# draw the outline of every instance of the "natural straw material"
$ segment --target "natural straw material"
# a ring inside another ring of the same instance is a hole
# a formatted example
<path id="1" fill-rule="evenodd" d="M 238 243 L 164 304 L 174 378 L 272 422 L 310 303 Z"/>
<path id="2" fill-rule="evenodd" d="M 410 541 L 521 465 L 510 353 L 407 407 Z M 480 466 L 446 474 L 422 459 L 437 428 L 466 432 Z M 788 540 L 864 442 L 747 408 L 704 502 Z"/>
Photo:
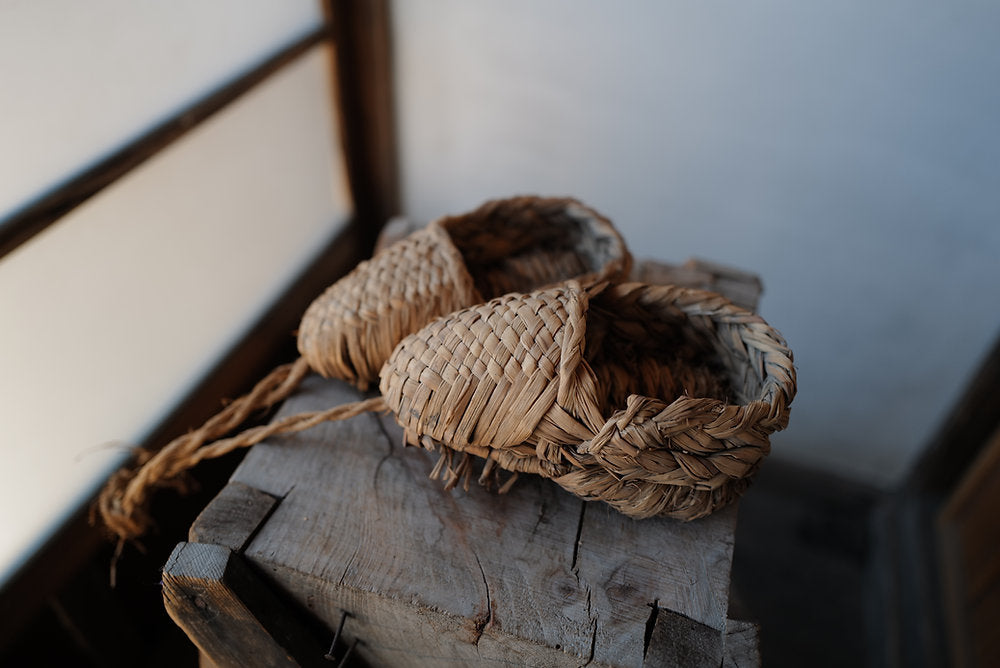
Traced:
<path id="1" fill-rule="evenodd" d="M 786 427 L 796 384 L 792 355 L 781 336 L 760 318 L 713 293 L 675 287 L 631 284 L 585 289 L 573 282 L 565 286 L 526 295 L 509 295 L 438 320 L 402 342 L 382 371 L 380 389 L 410 443 L 475 455 L 510 471 L 543 474 L 580 497 L 604 501 L 626 515 L 639 518 L 661 515 L 688 520 L 706 515 L 740 496 L 769 450 L 769 434 Z"/>
<path id="2" fill-rule="evenodd" d="M 258 383 L 250 393 L 231 403 L 200 427 L 177 438 L 158 451 L 141 449 L 136 452 L 134 466 L 123 468 L 113 474 L 99 495 L 96 508 L 107 527 L 121 539 L 132 539 L 144 534 L 153 522 L 148 512 L 149 497 L 157 487 L 174 486 L 181 475 L 202 460 L 221 456 L 230 452 L 221 441 L 213 442 L 243 425 L 255 412 L 272 407 L 289 396 L 310 371 L 307 363 L 300 358 L 296 363 L 279 366 Z"/>
<path id="3" fill-rule="evenodd" d="M 525 196 L 491 201 L 464 215 L 440 218 L 360 265 L 331 287 L 306 310 L 299 331 L 299 349 L 312 368 L 324 376 L 347 380 L 364 389 L 377 380 L 380 368 L 401 339 L 437 317 L 513 291 L 526 292 L 574 278 L 584 283 L 606 280 L 622 280 L 630 270 L 631 258 L 619 233 L 606 218 L 574 199 Z"/>
<path id="4" fill-rule="evenodd" d="M 238 428 L 257 412 L 287 398 L 310 369 L 328 377 L 344 379 L 364 389 L 377 378 L 378 371 L 399 341 L 435 318 L 513 290 L 527 291 L 574 278 L 585 283 L 623 278 L 630 271 L 632 259 L 619 233 L 605 217 L 575 199 L 523 196 L 489 201 L 469 213 L 441 218 L 378 253 L 327 289 L 306 311 L 299 330 L 300 360 L 274 370 L 249 394 L 236 400 L 200 428 L 174 440 L 158 452 L 138 450 L 134 466 L 116 472 L 101 493 L 96 507 L 107 526 L 123 540 L 144 534 L 152 523 L 147 510 L 149 497 L 155 487 L 176 486 L 179 475 L 202 460 L 251 444 L 247 439 L 265 432 L 257 429 L 251 436 L 211 443 Z M 308 421 L 295 421 L 296 429 L 306 428 Z M 345 416 L 343 410 L 330 413 Z"/>
<path id="5" fill-rule="evenodd" d="M 769 448 L 769 434 L 786 427 L 796 386 L 792 354 L 781 336 L 760 317 L 709 291 L 637 283 L 588 286 L 572 283 L 528 294 L 511 294 L 434 321 L 400 343 L 381 371 L 381 397 L 289 417 L 195 449 L 190 443 L 159 454 L 147 463 L 139 490 L 162 481 L 206 458 L 251 445 L 272 435 L 303 430 L 325 421 L 345 419 L 366 411 L 392 410 L 409 443 L 442 452 L 433 476 L 444 472 L 448 487 L 471 477 L 474 457 L 485 460 L 481 482 L 497 469 L 543 475 L 582 498 L 602 501 L 635 518 L 663 515 L 685 520 L 700 518 L 733 501 L 745 490 Z M 133 520 L 108 523 L 121 537 L 133 537 L 147 518 L 135 513 L 129 492 L 123 498 L 118 490 L 101 506 L 102 514 L 133 513 Z M 305 365 L 297 364 L 288 374 L 300 373 Z"/>

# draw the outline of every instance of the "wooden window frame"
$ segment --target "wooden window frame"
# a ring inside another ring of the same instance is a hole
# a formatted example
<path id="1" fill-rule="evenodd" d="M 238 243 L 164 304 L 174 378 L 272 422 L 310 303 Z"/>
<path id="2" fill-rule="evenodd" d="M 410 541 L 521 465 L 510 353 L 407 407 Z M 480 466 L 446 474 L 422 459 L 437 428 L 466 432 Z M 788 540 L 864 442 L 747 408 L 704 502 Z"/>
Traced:
<path id="1" fill-rule="evenodd" d="M 220 398 L 242 395 L 266 372 L 287 347 L 303 311 L 320 292 L 371 253 L 382 224 L 398 212 L 399 201 L 392 82 L 388 0 L 322 0 L 324 23 L 239 77 L 191 105 L 74 178 L 0 222 L 0 259 L 138 166 L 320 44 L 331 44 L 334 99 L 331 103 L 340 129 L 341 145 L 333 148 L 344 157 L 353 208 L 352 218 L 317 257 L 180 404 L 165 417 L 142 446 L 150 449 L 161 445 L 211 416 L 218 409 Z M 55 595 L 106 542 L 100 531 L 90 524 L 88 503 L 74 511 L 61 527 L 9 581 L 0 585 L 0 612 L 6 623 L 0 626 L 0 650 L 7 646 L 51 596 Z"/>

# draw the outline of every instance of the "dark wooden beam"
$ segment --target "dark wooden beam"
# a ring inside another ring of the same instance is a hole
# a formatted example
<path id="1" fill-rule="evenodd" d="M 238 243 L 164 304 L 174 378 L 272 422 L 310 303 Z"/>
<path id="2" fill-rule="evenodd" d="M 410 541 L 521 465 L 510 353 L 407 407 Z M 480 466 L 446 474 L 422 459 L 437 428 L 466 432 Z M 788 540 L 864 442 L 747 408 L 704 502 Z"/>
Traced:
<path id="1" fill-rule="evenodd" d="M 333 33 L 335 92 L 344 154 L 357 215 L 368 231 L 368 243 L 373 246 L 380 228 L 392 216 L 399 212 L 399 192 L 392 70 L 392 57 L 388 0 L 324 0 L 323 6 Z"/>
<path id="2" fill-rule="evenodd" d="M 283 49 L 235 80 L 165 121 L 30 204 L 0 222 L 0 259 L 23 244 L 84 202 L 250 90 L 259 83 L 305 53 L 317 44 L 330 38 L 329 25 L 324 24 Z"/>
<path id="3" fill-rule="evenodd" d="M 959 483 L 962 475 L 992 435 L 1000 426 L 1000 339 L 999 337 L 980 365 L 975 375 L 914 468 L 904 486 L 909 491 L 942 496 L 953 490 Z"/>
<path id="4" fill-rule="evenodd" d="M 883 631 L 873 665 L 904 665 L 922 668 L 947 664 L 951 650 L 945 614 L 948 583 L 944 570 L 940 513 L 943 506 L 961 483 L 964 476 L 1000 425 L 1000 342 L 999 338 L 983 360 L 964 392 L 928 444 L 916 465 L 897 490 L 886 499 L 873 514 L 871 534 L 874 538 L 871 582 L 875 585 L 873 593 L 873 618 L 883 619 Z"/>

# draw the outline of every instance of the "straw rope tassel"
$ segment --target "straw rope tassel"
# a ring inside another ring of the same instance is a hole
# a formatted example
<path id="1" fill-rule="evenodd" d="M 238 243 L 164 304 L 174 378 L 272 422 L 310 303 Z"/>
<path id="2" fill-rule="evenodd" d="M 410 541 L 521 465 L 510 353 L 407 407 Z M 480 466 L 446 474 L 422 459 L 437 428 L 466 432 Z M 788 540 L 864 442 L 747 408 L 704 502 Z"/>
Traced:
<path id="1" fill-rule="evenodd" d="M 309 365 L 302 357 L 295 362 L 277 367 L 263 379 L 246 395 L 230 403 L 199 428 L 176 438 L 157 452 L 141 449 L 135 453 L 135 468 L 123 468 L 114 474 L 99 495 L 96 508 L 106 526 L 122 539 L 132 539 L 146 532 L 153 521 L 147 510 L 150 495 L 155 488 L 176 485 L 178 476 L 202 459 L 221 456 L 227 452 L 215 447 L 202 451 L 206 444 L 231 432 L 242 425 L 257 411 L 269 408 L 288 397 L 299 385 L 309 371 Z"/>

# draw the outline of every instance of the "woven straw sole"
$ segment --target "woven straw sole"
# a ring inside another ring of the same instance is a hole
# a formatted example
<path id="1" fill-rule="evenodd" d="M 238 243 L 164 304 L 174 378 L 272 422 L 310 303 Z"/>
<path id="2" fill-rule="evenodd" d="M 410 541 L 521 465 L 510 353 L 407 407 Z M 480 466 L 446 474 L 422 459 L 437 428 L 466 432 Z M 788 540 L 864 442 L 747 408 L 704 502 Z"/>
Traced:
<path id="1" fill-rule="evenodd" d="M 704 516 L 740 496 L 769 450 L 769 435 L 787 425 L 789 407 L 796 390 L 792 355 L 781 336 L 759 317 L 714 293 L 674 287 L 634 284 L 584 286 L 572 283 L 528 294 L 511 294 L 437 320 L 402 341 L 382 370 L 380 389 L 410 443 L 443 450 L 454 480 L 453 452 L 475 455 L 506 470 L 544 475 L 580 497 L 604 501 L 633 518 L 665 515 L 686 520 Z M 468 471 L 467 458 L 458 458 L 463 471 Z"/>

